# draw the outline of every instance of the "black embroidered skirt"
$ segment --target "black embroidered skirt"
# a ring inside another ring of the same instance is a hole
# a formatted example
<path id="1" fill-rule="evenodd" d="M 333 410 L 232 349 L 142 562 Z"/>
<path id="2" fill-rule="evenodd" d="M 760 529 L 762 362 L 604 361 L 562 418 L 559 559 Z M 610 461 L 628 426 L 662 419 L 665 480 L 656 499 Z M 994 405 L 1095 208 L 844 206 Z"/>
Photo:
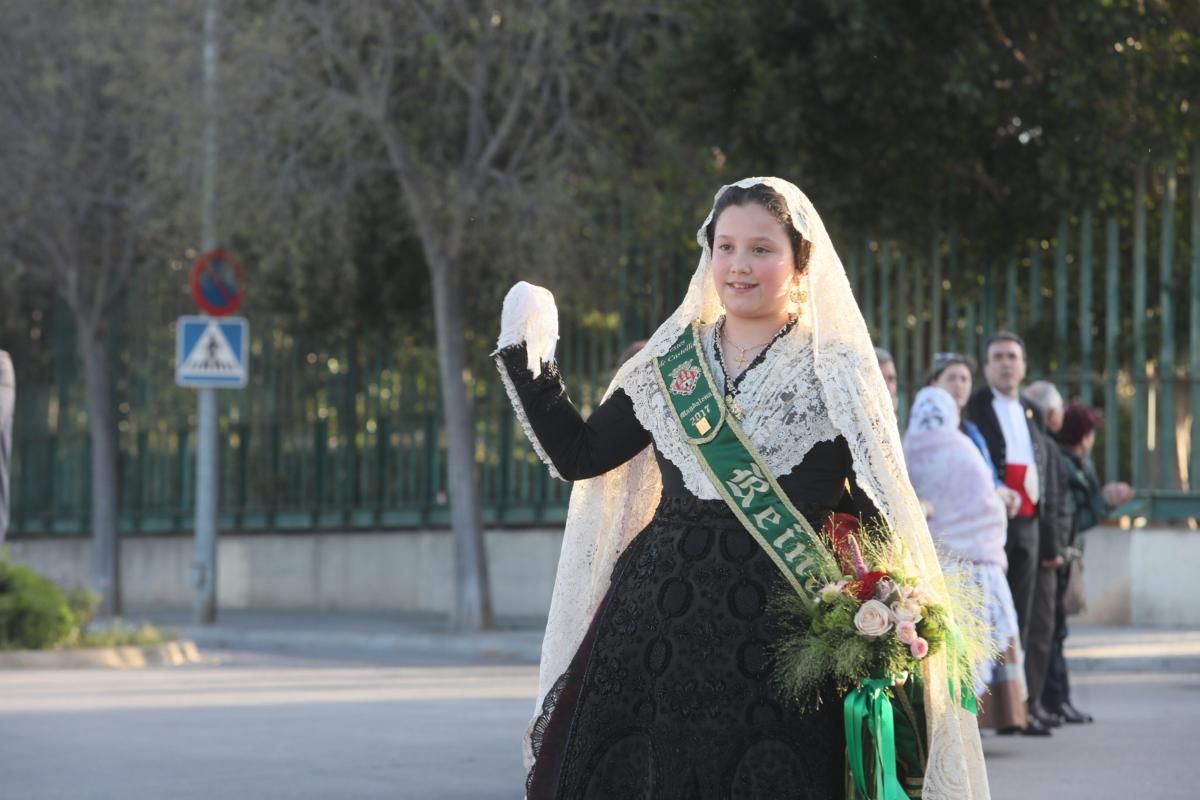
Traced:
<path id="1" fill-rule="evenodd" d="M 611 586 L 569 668 L 548 695 L 533 733 L 536 762 L 527 780 L 528 800 L 837 800 L 844 797 L 844 741 L 840 702 L 831 697 L 814 713 L 804 714 L 777 696 L 769 683 L 771 645 L 778 634 L 764 612 L 773 592 L 790 591 L 784 577 L 722 502 L 665 497 L 649 526 L 636 537 L 617 562 Z"/>

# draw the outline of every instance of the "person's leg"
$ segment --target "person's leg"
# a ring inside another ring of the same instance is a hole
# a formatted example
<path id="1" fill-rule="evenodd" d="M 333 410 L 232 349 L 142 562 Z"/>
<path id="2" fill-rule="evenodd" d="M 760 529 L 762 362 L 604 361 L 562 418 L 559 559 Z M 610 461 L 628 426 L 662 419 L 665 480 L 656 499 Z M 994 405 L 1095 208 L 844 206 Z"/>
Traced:
<path id="1" fill-rule="evenodd" d="M 1034 599 L 1038 569 L 1038 521 L 1035 517 L 1013 519 L 1009 521 L 1006 548 L 1008 562 L 1007 577 L 1017 615 L 1022 646 L 1025 647 Z"/>
<path id="2" fill-rule="evenodd" d="M 1045 683 L 1041 698 L 1043 707 L 1052 713 L 1061 713 L 1062 707 L 1070 701 L 1069 681 L 1064 652 L 1064 645 L 1067 634 L 1067 620 L 1064 601 L 1067 584 L 1067 569 L 1063 568 L 1058 571 L 1054 629 L 1052 645 Z"/>
<path id="3" fill-rule="evenodd" d="M 1055 629 L 1055 613 L 1057 593 L 1057 569 L 1038 569 L 1034 600 L 1029 622 L 1025 655 L 1026 676 L 1029 692 L 1031 714 L 1036 716 L 1040 710 L 1040 700 L 1046 681 L 1053 646 Z"/>

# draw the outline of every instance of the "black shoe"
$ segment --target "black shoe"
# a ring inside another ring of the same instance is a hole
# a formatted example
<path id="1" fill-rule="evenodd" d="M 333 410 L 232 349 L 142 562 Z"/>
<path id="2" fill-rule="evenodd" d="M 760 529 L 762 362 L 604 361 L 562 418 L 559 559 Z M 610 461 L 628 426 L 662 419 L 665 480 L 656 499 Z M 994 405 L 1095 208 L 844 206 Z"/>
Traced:
<path id="1" fill-rule="evenodd" d="M 1052 712 L 1069 724 L 1085 724 L 1094 722 L 1093 716 L 1074 707 L 1070 702 L 1066 702 L 1059 708 Z"/>
<path id="2" fill-rule="evenodd" d="M 1029 709 L 1029 718 L 1036 721 L 1046 728 L 1050 729 L 1060 727 L 1064 724 L 1064 719 L 1056 713 L 1049 712 L 1039 704 L 1032 704 Z"/>
<path id="3" fill-rule="evenodd" d="M 1027 720 L 1026 727 L 1020 730 L 1021 734 L 1026 736 L 1047 737 L 1052 736 L 1052 732 L 1049 726 L 1045 725 L 1036 715 L 1030 714 Z"/>

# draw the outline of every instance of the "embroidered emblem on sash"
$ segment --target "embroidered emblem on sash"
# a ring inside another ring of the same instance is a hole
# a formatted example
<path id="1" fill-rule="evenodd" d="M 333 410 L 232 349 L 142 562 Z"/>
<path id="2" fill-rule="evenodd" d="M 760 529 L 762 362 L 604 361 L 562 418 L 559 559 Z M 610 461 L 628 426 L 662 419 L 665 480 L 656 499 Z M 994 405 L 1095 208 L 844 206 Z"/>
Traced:
<path id="1" fill-rule="evenodd" d="M 670 391 L 675 395 L 687 396 L 693 393 L 697 385 L 697 380 L 699 376 L 699 369 L 690 359 L 677 369 L 670 385 Z"/>

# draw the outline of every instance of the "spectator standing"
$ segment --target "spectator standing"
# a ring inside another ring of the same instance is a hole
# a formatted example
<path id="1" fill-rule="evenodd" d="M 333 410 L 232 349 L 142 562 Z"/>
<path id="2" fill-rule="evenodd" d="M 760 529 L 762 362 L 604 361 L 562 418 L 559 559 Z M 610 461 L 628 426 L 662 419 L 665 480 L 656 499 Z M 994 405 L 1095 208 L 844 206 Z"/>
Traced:
<path id="1" fill-rule="evenodd" d="M 1010 730 L 1023 729 L 1027 723 L 1027 690 L 1022 667 L 1017 616 L 1005 574 L 1007 559 L 1005 552 L 1008 514 L 1003 500 L 995 488 L 993 472 L 969 437 L 960 430 L 959 405 L 949 393 L 937 386 L 927 386 L 919 392 L 913 407 L 903 445 L 910 478 L 919 497 L 929 500 L 936 510 L 928 523 L 947 572 L 965 571 L 982 596 L 981 618 L 991 631 L 998 657 L 977 665 L 976 695 L 981 696 L 990 688 L 990 696 L 983 698 L 979 726 Z"/>
<path id="2" fill-rule="evenodd" d="M 1090 455 L 1094 444 L 1099 417 L 1094 410 L 1082 404 L 1072 403 L 1064 411 L 1057 435 L 1059 448 L 1067 473 L 1067 486 L 1073 501 L 1072 547 L 1068 554 L 1068 561 L 1058 572 L 1058 600 L 1054 640 L 1046 683 L 1041 698 L 1043 707 L 1050 713 L 1056 714 L 1069 723 L 1088 723 L 1093 721 L 1093 716 L 1079 709 L 1072 703 L 1069 678 L 1064 653 L 1065 640 L 1068 635 L 1066 597 L 1070 581 L 1071 559 L 1081 558 L 1084 533 L 1105 518 L 1117 507 L 1132 500 L 1134 493 L 1128 483 L 1112 482 L 1102 487 Z"/>
<path id="3" fill-rule="evenodd" d="M 1055 435 L 1063 421 L 1063 400 L 1057 388 L 1048 381 L 1037 381 L 1025 388 L 1021 396 L 1036 409 L 1045 439 L 1047 452 L 1045 481 L 1044 508 L 1039 531 L 1039 563 L 1026 643 L 1026 674 L 1029 687 L 1031 712 L 1051 726 L 1061 725 L 1064 719 L 1047 711 L 1041 703 L 1056 645 L 1056 630 L 1059 613 L 1063 608 L 1062 596 L 1065 585 L 1060 582 L 1060 575 L 1064 574 L 1067 555 L 1073 543 L 1073 524 L 1074 504 L 1069 494 L 1067 472 Z"/>
<path id="4" fill-rule="evenodd" d="M 1048 446 L 1040 430 L 1041 420 L 1032 405 L 1020 397 L 1019 389 L 1026 373 L 1024 341 L 1015 333 L 999 332 L 988 339 L 985 348 L 984 377 L 988 385 L 973 394 L 967 404 L 968 417 L 977 425 L 986 442 L 997 471 L 1004 483 L 1019 495 L 1021 502 L 1016 515 L 1008 521 L 1005 547 L 1008 564 L 1007 578 L 1016 610 L 1023 647 L 1028 648 L 1028 636 L 1040 561 L 1039 533 L 1042 524 L 1052 525 L 1053 516 L 1044 501 L 1048 468 Z M 1051 727 L 1039 715 L 1031 715 L 1023 732 L 1028 735 L 1049 736 Z"/>

